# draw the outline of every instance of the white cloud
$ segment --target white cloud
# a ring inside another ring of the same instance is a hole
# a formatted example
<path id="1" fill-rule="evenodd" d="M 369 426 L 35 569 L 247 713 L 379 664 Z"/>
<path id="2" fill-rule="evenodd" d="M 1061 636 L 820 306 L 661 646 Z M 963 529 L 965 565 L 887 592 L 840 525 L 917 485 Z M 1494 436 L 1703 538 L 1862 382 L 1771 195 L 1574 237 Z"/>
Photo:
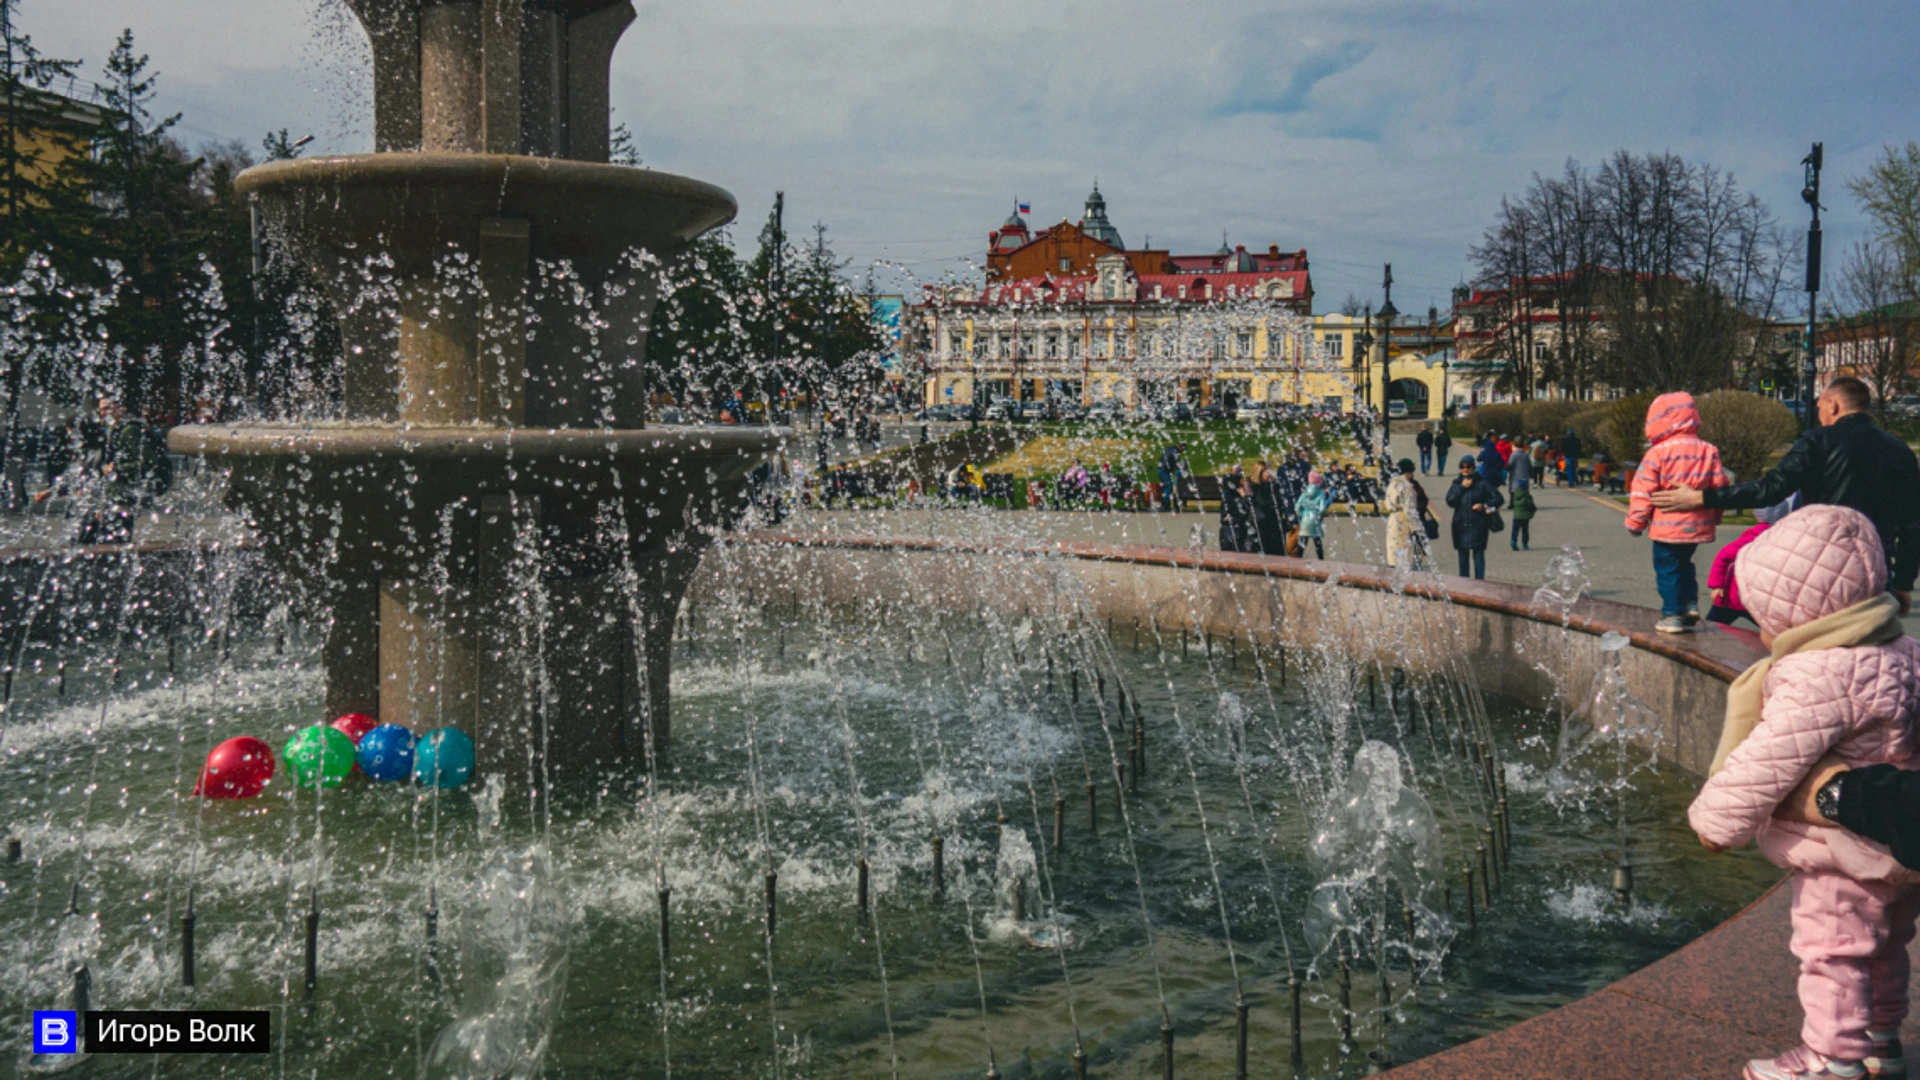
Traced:
<path id="1" fill-rule="evenodd" d="M 649 164 L 727 185 L 742 201 L 741 238 L 756 232 L 776 187 L 785 188 L 794 225 L 825 219 L 842 255 L 905 260 L 931 275 L 941 258 L 976 257 L 1015 196 L 1031 201 L 1041 222 L 1075 216 L 1096 173 L 1126 239 L 1210 251 L 1224 228 L 1238 242 L 1310 248 L 1323 304 L 1377 292 L 1379 262 L 1394 261 L 1402 308 L 1441 303 L 1501 195 L 1572 156 L 1594 162 L 1615 148 L 1674 151 L 1729 167 L 1789 221 L 1799 220 L 1797 161 L 1813 138 L 1826 138 L 1835 179 L 1861 170 L 1883 142 L 1919 136 L 1920 84 L 1911 79 L 1911 42 L 1920 39 L 1920 13 L 1910 5 L 1849 5 L 1808 28 L 1806 7 L 1775 0 L 1560 5 L 1369 0 L 1239 3 L 808 0 L 637 0 L 640 16 L 615 57 L 614 104 Z M 161 73 L 165 107 L 186 111 L 187 135 L 258 137 L 279 127 L 316 134 L 321 150 L 365 150 L 370 128 L 361 44 L 329 0 L 26 0 L 22 20 L 45 50 L 98 65 L 121 26 L 131 26 Z M 1852 239 L 1859 217 L 1842 195 L 1831 200 L 1830 244 Z"/>

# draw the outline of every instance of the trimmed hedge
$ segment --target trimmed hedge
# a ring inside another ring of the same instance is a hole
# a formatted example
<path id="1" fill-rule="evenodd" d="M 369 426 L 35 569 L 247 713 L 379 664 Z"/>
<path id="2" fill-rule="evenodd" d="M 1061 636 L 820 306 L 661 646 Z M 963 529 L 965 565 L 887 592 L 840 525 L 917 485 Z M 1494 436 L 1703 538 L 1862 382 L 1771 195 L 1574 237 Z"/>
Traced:
<path id="1" fill-rule="evenodd" d="M 1489 434 L 1519 433 L 1524 428 L 1524 406 L 1520 403 L 1498 403 L 1476 406 L 1467 416 L 1476 438 Z"/>
<path id="2" fill-rule="evenodd" d="M 1740 481 L 1761 476 L 1775 452 L 1788 445 L 1797 437 L 1799 426 L 1792 413 L 1777 400 L 1740 390 L 1719 390 L 1696 399 L 1702 418 L 1701 436 L 1718 448 L 1724 466 Z"/>

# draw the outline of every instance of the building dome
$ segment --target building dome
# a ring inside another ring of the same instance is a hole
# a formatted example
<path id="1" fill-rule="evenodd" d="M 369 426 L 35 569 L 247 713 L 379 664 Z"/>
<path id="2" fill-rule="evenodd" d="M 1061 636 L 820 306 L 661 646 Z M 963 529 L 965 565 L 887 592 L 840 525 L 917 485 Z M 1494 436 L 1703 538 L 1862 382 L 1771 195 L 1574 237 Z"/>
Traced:
<path id="1" fill-rule="evenodd" d="M 1118 249 L 1124 249 L 1125 245 L 1117 231 L 1108 219 L 1105 200 L 1098 188 L 1097 179 L 1086 201 L 1082 229 L 1086 235 Z"/>

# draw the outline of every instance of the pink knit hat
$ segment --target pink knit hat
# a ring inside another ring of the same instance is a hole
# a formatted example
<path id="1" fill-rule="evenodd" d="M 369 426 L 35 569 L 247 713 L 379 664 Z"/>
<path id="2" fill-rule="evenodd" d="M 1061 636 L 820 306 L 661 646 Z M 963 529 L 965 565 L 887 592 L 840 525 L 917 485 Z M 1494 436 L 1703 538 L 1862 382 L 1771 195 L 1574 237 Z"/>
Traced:
<path id="1" fill-rule="evenodd" d="M 1320 485 L 1324 479 L 1324 474 L 1320 471 L 1316 469 L 1309 471 L 1308 478 L 1309 483 L 1316 486 Z"/>
<path id="2" fill-rule="evenodd" d="M 1741 550 L 1734 565 L 1741 601 L 1765 632 L 1776 635 L 1877 596 L 1886 590 L 1889 569 L 1875 525 L 1862 514 L 1849 508 L 1819 504 L 1790 513 Z"/>

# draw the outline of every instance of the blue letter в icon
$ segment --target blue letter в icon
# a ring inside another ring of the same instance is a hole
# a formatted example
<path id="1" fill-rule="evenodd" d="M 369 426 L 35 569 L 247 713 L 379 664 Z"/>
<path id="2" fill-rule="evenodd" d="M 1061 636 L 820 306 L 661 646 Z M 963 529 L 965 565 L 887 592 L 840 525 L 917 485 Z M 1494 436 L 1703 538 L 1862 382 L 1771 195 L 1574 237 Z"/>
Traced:
<path id="1" fill-rule="evenodd" d="M 78 1018 L 74 1011 L 37 1010 L 34 1014 L 33 1027 L 33 1052 L 40 1054 L 68 1054 L 77 1052 Z"/>

